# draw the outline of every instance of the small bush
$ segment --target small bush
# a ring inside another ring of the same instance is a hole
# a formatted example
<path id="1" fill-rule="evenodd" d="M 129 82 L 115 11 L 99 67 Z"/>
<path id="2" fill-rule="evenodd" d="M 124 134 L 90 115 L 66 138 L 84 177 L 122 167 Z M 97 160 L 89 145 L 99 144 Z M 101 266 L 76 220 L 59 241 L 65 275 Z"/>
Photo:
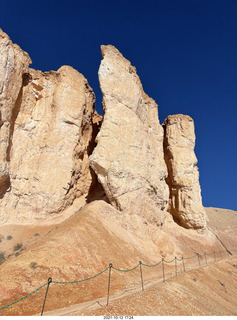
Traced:
<path id="1" fill-rule="evenodd" d="M 7 240 L 11 240 L 12 238 L 12 236 L 10 234 L 7 238 Z"/>
<path id="2" fill-rule="evenodd" d="M 0 243 L 1 243 L 4 237 L 1 235 L 0 236 Z"/>
<path id="3" fill-rule="evenodd" d="M 14 251 L 17 251 L 21 249 L 22 247 L 22 243 L 18 243 L 16 246 L 15 244 Z"/>
<path id="4" fill-rule="evenodd" d="M 5 253 L 4 252 L 0 252 L 0 266 L 5 260 Z"/>
<path id="5" fill-rule="evenodd" d="M 39 236 L 39 233 L 35 233 L 34 236 Z"/>
<path id="6" fill-rule="evenodd" d="M 37 267 L 37 263 L 36 262 L 32 262 L 30 266 L 32 269 L 38 268 Z"/>

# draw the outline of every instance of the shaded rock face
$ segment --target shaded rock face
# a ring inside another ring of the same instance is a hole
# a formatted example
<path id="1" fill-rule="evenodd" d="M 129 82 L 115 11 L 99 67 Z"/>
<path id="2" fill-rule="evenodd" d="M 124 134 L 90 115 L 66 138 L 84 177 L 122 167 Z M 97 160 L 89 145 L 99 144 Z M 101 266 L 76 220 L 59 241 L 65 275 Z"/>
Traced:
<path id="1" fill-rule="evenodd" d="M 168 176 L 167 181 L 170 191 L 170 211 L 179 224 L 187 228 L 193 228 L 198 229 L 206 227 L 207 220 L 206 213 L 202 205 L 201 192 L 199 182 L 199 174 L 197 166 L 197 159 L 194 152 L 195 143 L 194 122 L 189 116 L 179 114 L 177 115 L 168 116 L 163 125 L 164 127 L 164 153 L 168 171 Z"/>
<path id="2" fill-rule="evenodd" d="M 164 159 L 163 150 L 163 131 L 158 119 L 158 114 L 157 105 L 154 100 L 145 94 L 135 68 L 122 55 L 115 47 L 109 45 L 101 47 L 103 59 L 99 69 L 99 79 L 103 97 L 104 116 L 101 129 L 97 137 L 97 145 L 90 159 L 90 163 L 104 189 L 109 200 L 112 205 L 119 210 L 143 216 L 159 225 L 163 223 L 165 219 L 169 196 L 169 191 L 165 179 L 167 176 L 167 170 Z"/>
<path id="3" fill-rule="evenodd" d="M 3 47 L 13 46 L 10 50 L 1 51 L 1 79 L 6 79 L 1 86 L 1 117 L 2 121 L 1 132 L 1 159 L 0 163 L 2 182 L 6 175 L 8 183 L 5 193 L 1 185 L 2 195 L 0 201 L 0 223 L 7 223 L 15 222 L 22 223 L 32 223 L 36 221 L 44 221 L 49 219 L 49 214 L 61 212 L 73 203 L 74 199 L 88 193 L 92 181 L 88 157 L 91 152 L 92 124 L 95 97 L 93 92 L 84 76 L 69 66 L 63 66 L 56 72 L 52 71 L 44 73 L 27 68 L 30 61 L 29 57 L 16 46 L 11 44 L 7 45 L 8 37 L 2 39 Z"/>

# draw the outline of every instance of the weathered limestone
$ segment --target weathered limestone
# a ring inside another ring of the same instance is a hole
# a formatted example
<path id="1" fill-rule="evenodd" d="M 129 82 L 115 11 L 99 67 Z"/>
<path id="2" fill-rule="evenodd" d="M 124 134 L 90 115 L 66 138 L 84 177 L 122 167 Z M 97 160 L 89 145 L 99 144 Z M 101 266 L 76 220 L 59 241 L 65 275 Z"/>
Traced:
<path id="1" fill-rule="evenodd" d="M 92 122 L 95 98 L 93 92 L 84 76 L 69 66 L 63 66 L 56 72 L 52 71 L 43 73 L 32 69 L 28 70 L 25 65 L 30 63 L 29 57 L 16 46 L 11 44 L 10 40 L 3 34 L 2 47 L 6 48 L 1 52 L 1 79 L 5 79 L 1 85 L 1 117 L 2 121 L 1 134 L 1 158 L 0 162 L 1 176 L 8 174 L 8 188 L 4 191 L 1 187 L 2 195 L 0 201 L 0 223 L 33 223 L 37 221 L 46 221 L 50 219 L 49 214 L 61 212 L 73 203 L 74 199 L 87 194 L 92 181 L 88 157 L 91 151 L 90 147 L 93 127 Z M 22 84 L 22 76 L 24 72 L 24 80 Z"/>
<path id="2" fill-rule="evenodd" d="M 206 227 L 207 219 L 206 213 L 202 205 L 201 192 L 199 182 L 199 174 L 197 166 L 197 159 L 194 152 L 195 140 L 194 123 L 191 117 L 179 114 L 177 115 L 168 116 L 163 125 L 165 133 L 164 136 L 164 149 L 165 159 L 168 169 L 168 176 L 167 181 L 170 191 L 170 210 L 177 222 L 187 228 L 193 228 L 198 229 Z"/>
<path id="3" fill-rule="evenodd" d="M 157 105 L 154 100 L 146 95 L 143 90 L 142 85 L 134 67 L 122 55 L 115 47 L 110 45 L 101 47 L 103 59 L 100 66 L 99 73 L 99 79 L 103 97 L 104 116 L 101 129 L 97 137 L 97 145 L 90 159 L 90 163 L 105 191 L 108 198 L 112 205 L 121 211 L 125 211 L 134 214 L 138 214 L 159 225 L 163 224 L 166 213 L 169 196 L 169 191 L 165 179 L 167 176 L 167 169 L 164 161 L 163 150 L 163 131 L 158 119 L 158 114 Z"/>
<path id="4" fill-rule="evenodd" d="M 18 45 L 12 43 L 8 36 L 0 29 L 0 199 L 3 197 L 7 189 L 9 189 L 10 184 L 9 175 L 9 155 L 11 147 L 11 136 L 13 131 L 15 115 L 19 107 L 22 84 L 24 74 L 28 72 L 28 68 L 31 61 L 27 53 L 22 50 Z"/>

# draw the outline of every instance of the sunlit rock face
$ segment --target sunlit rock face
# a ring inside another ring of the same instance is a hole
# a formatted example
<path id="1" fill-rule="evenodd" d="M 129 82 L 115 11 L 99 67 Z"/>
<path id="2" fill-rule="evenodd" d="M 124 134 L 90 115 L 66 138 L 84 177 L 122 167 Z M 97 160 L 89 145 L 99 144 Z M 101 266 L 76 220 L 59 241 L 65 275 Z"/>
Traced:
<path id="1" fill-rule="evenodd" d="M 168 176 L 167 181 L 170 191 L 170 211 L 178 223 L 187 228 L 192 228 L 196 229 L 205 228 L 207 223 L 207 216 L 202 204 L 201 191 L 199 181 L 199 174 L 197 166 L 197 159 L 194 152 L 195 143 L 194 122 L 190 116 L 179 114 L 177 115 L 168 116 L 163 125 L 165 134 L 164 137 L 164 149 L 165 159 L 168 170 Z"/>
<path id="2" fill-rule="evenodd" d="M 0 29 L 0 224 L 9 223 L 56 223 L 61 215 L 63 221 L 87 203 L 101 198 L 129 217 L 143 219 L 143 223 L 151 223 L 160 227 L 165 221 L 172 221 L 171 214 L 176 222 L 187 228 L 204 229 L 208 220 L 202 204 L 196 157 L 194 153 L 195 138 L 193 121 L 190 117 L 182 115 L 169 116 L 161 127 L 158 117 L 158 107 L 154 100 L 145 93 L 135 68 L 116 48 L 110 45 L 101 47 L 103 59 L 99 69 L 99 79 L 103 97 L 104 116 L 100 116 L 94 111 L 95 96 L 84 76 L 70 66 L 63 66 L 58 71 L 42 72 L 29 68 L 31 60 L 27 53 L 11 41 L 7 35 Z"/>
<path id="3" fill-rule="evenodd" d="M 102 185 L 111 204 L 121 211 L 125 211 L 134 214 L 142 215 L 160 225 L 164 222 L 169 198 L 169 191 L 165 179 L 167 176 L 167 170 L 164 159 L 163 146 L 163 130 L 159 122 L 157 105 L 153 99 L 149 97 L 143 90 L 142 85 L 134 67 L 131 64 L 115 47 L 109 45 L 101 47 L 103 59 L 99 69 L 99 79 L 103 97 L 104 116 L 101 129 L 97 137 L 97 145 L 90 159 L 90 163 L 98 178 Z"/>
<path id="4" fill-rule="evenodd" d="M 0 199 L 9 188 L 10 187 L 9 168 L 9 156 L 11 148 L 11 138 L 14 126 L 14 122 L 17 110 L 18 110 L 21 98 L 21 93 L 24 75 L 28 71 L 31 60 L 27 53 L 22 50 L 17 44 L 13 44 L 9 37 L 0 28 Z"/>
<path id="5" fill-rule="evenodd" d="M 93 92 L 84 76 L 69 66 L 63 66 L 57 71 L 43 72 L 28 68 L 30 61 L 29 56 L 17 46 L 13 44 L 5 34 L 1 32 L 1 54 L 0 58 L 1 88 L 0 94 L 1 112 L 1 156 L 0 160 L 1 184 L 0 223 L 30 223 L 49 220 L 52 215 L 60 212 L 72 204 L 75 199 L 88 193 L 91 183 L 91 173 L 88 159 L 93 128 L 92 121 L 95 97 Z"/>

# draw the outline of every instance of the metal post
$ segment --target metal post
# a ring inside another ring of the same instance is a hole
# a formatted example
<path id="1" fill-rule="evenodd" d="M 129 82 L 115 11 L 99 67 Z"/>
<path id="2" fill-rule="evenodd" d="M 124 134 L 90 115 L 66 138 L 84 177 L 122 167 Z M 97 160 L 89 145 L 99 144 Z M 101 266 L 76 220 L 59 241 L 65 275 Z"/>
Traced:
<path id="1" fill-rule="evenodd" d="M 162 263 L 163 277 L 163 283 L 165 281 L 165 277 L 164 266 L 164 258 L 162 258 Z"/>
<path id="2" fill-rule="evenodd" d="M 110 285 L 110 281 L 111 275 L 112 263 L 110 263 L 109 266 L 109 275 L 108 288 L 107 303 L 107 307 L 109 303 L 109 299 Z"/>
<path id="3" fill-rule="evenodd" d="M 175 257 L 175 275 L 177 278 L 177 257 Z"/>
<path id="4" fill-rule="evenodd" d="M 199 253 L 197 253 L 199 266 L 200 268 L 200 257 Z"/>
<path id="5" fill-rule="evenodd" d="M 215 250 L 214 252 L 214 259 L 216 263 L 216 259 Z"/>
<path id="6" fill-rule="evenodd" d="M 206 253 L 204 254 L 205 256 L 205 260 L 207 266 L 207 260 Z"/>
<path id="7" fill-rule="evenodd" d="M 184 262 L 184 258 L 182 256 L 183 267 L 184 273 L 186 271 L 185 268 Z"/>
<path id="8" fill-rule="evenodd" d="M 48 278 L 48 282 L 46 291 L 44 300 L 42 308 L 41 316 L 43 316 L 44 309 L 46 301 L 48 291 L 50 283 L 52 282 L 52 278 Z"/>
<path id="9" fill-rule="evenodd" d="M 141 264 L 142 266 L 142 262 L 140 261 L 139 260 L 140 268 L 141 279 L 142 291 L 144 291 L 143 282 L 142 269 Z"/>

